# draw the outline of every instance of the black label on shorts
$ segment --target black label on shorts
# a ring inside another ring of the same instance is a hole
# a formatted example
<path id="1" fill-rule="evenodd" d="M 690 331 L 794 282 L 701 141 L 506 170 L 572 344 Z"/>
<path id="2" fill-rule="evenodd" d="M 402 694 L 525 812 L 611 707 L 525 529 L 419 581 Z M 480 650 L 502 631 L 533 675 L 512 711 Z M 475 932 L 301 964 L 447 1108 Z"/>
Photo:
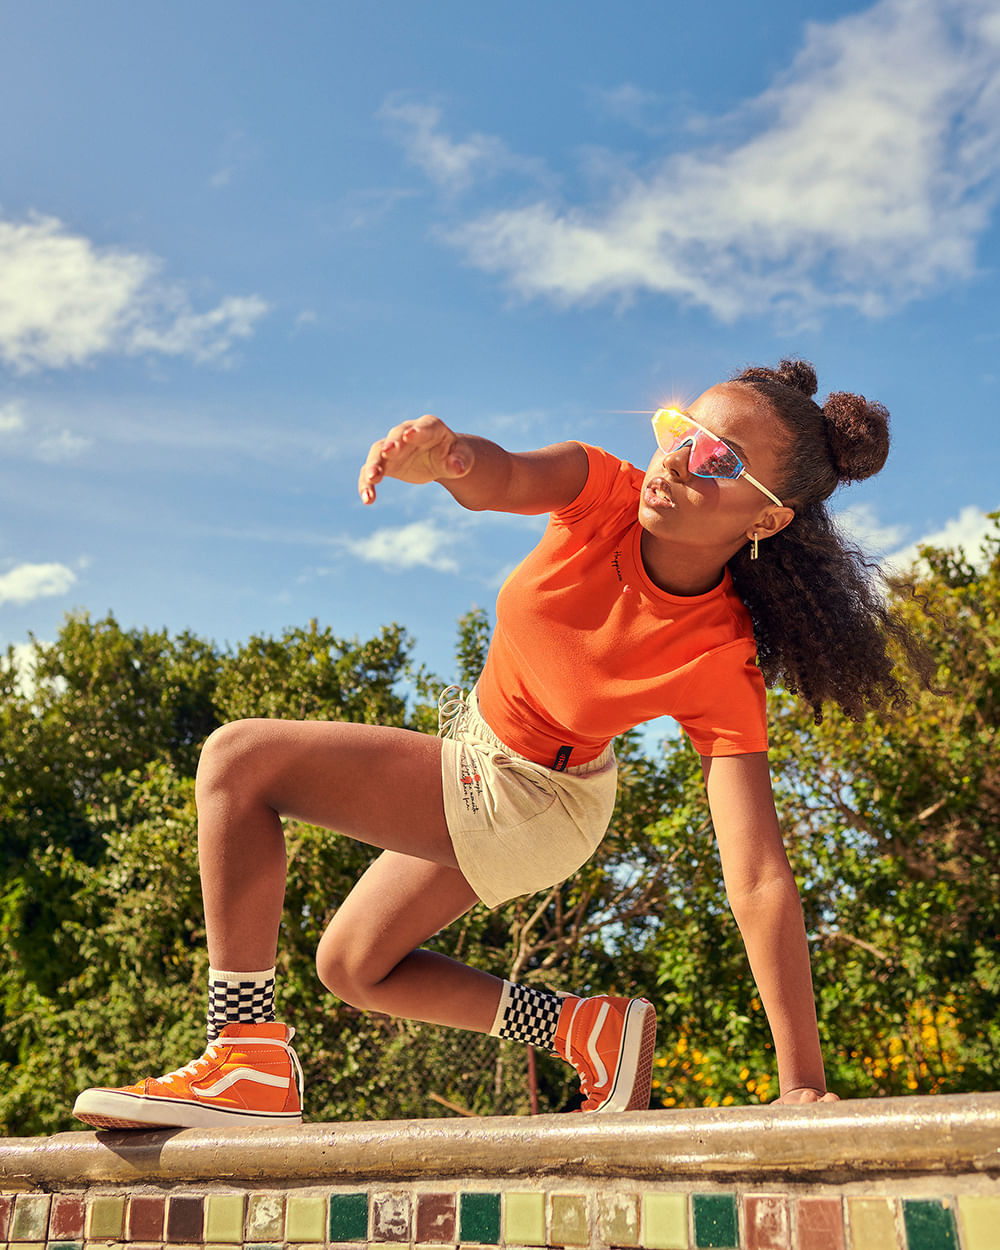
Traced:
<path id="1" fill-rule="evenodd" d="M 559 747 L 553 766 L 554 771 L 565 771 L 568 766 L 573 747 L 566 745 Z"/>

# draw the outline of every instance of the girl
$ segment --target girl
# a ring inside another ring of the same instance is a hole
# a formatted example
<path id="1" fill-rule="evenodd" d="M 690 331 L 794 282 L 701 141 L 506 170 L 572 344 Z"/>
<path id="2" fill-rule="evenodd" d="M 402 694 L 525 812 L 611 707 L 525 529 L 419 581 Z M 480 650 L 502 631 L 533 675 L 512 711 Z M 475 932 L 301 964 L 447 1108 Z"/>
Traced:
<path id="1" fill-rule="evenodd" d="M 595 851 L 610 821 L 615 795 L 614 735 L 663 713 L 675 716 L 700 754 L 727 890 L 772 1031 L 783 1104 L 829 1100 L 820 1050 L 802 911 L 775 814 L 767 758 L 764 686 L 779 680 L 818 710 L 829 698 L 852 714 L 901 698 L 886 645 L 898 632 L 860 554 L 843 546 L 823 505 L 837 485 L 877 473 L 888 453 L 888 415 L 883 406 L 843 392 L 815 404 L 816 374 L 805 362 L 784 361 L 777 370 L 752 368 L 702 394 L 685 412 L 664 408 L 653 418 L 657 446 L 645 473 L 598 448 L 570 442 L 516 454 L 427 416 L 396 427 L 373 445 L 359 477 L 360 499 L 370 506 L 383 479 L 440 484 L 465 508 L 550 515 L 545 535 L 500 591 L 495 632 L 482 677 L 468 698 L 444 699 L 439 737 L 365 724 L 249 720 L 224 726 L 207 739 L 198 773 L 199 850 L 210 959 L 209 1044 L 203 1055 L 177 1071 L 122 1088 L 86 1090 L 73 1108 L 80 1120 L 101 1127 L 279 1124 L 301 1120 L 301 1080 L 288 1026 L 274 1020 L 274 966 L 285 876 L 282 815 L 328 827 L 383 850 L 336 912 L 319 945 L 316 967 L 325 986 L 356 1007 L 545 1045 L 578 1068 L 587 1111 L 646 1109 L 656 1031 L 653 1007 L 645 1000 L 560 995 L 503 981 L 419 946 L 482 899 L 489 907 L 566 879 Z"/>

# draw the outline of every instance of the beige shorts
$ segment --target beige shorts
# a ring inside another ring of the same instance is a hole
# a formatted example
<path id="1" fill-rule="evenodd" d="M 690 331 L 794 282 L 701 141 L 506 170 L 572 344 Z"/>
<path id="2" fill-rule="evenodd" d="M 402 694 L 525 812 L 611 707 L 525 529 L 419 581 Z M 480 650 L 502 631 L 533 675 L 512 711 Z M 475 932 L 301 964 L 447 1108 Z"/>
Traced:
<path id="1" fill-rule="evenodd" d="M 502 743 L 479 714 L 474 690 L 465 698 L 453 687 L 441 699 L 442 772 L 446 818 L 459 866 L 480 899 L 491 908 L 520 895 L 530 894 L 565 880 L 590 858 L 602 840 L 610 822 L 616 798 L 617 766 L 612 746 L 588 763 L 557 771 L 523 757 Z"/>

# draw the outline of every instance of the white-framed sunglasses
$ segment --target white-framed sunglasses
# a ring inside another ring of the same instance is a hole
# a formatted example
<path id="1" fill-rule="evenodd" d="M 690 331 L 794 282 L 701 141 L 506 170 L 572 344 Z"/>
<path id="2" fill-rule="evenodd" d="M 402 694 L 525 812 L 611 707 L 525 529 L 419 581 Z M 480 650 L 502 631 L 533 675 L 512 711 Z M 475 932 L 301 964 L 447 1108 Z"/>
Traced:
<path id="1" fill-rule="evenodd" d="M 663 453 L 668 454 L 687 444 L 691 447 L 687 467 L 692 474 L 704 478 L 730 480 L 744 478 L 779 507 L 783 506 L 780 499 L 749 473 L 739 455 L 722 439 L 703 426 L 687 413 L 673 408 L 661 408 L 652 416 L 652 424 L 657 443 Z"/>

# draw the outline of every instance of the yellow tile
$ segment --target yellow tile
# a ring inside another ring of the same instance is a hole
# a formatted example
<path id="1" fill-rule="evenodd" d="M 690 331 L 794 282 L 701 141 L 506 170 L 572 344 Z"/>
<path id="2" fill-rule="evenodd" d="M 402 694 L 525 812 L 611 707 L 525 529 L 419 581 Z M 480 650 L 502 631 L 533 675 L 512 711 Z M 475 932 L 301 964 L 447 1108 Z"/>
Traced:
<path id="1" fill-rule="evenodd" d="M 325 1196 L 318 1195 L 291 1194 L 287 1199 L 285 1218 L 285 1240 L 289 1242 L 298 1242 L 309 1243 L 324 1242 L 326 1238 L 326 1218 L 327 1204 Z"/>
<path id="2" fill-rule="evenodd" d="M 958 1199 L 959 1222 L 960 1222 L 965 1250 L 992 1250 L 1000 1244 L 1000 1196 L 961 1195 Z"/>
<path id="3" fill-rule="evenodd" d="M 634 1247 L 639 1245 L 639 1216 L 638 1195 L 606 1193 L 598 1197 L 599 1226 L 602 1238 L 609 1244 L 618 1247 Z"/>
<path id="4" fill-rule="evenodd" d="M 688 1210 L 687 1195 L 680 1193 L 647 1193 L 642 1195 L 642 1231 L 641 1244 L 649 1250 L 687 1250 L 689 1245 L 688 1230 Z"/>
<path id="5" fill-rule="evenodd" d="M 205 1211 L 204 1238 L 206 1243 L 243 1243 L 245 1195 L 241 1193 L 234 1194 L 211 1194 L 207 1197 Z"/>
<path id="6" fill-rule="evenodd" d="M 545 1195 L 540 1192 L 508 1192 L 504 1197 L 504 1239 L 507 1244 L 531 1246 L 545 1246 Z"/>
<path id="7" fill-rule="evenodd" d="M 119 1240 L 123 1235 L 125 1196 L 96 1196 L 90 1200 L 87 1207 L 85 1227 L 85 1239 L 90 1240 Z"/>
<path id="8" fill-rule="evenodd" d="M 898 1244 L 894 1201 L 886 1198 L 851 1198 L 847 1199 L 853 1250 L 896 1250 Z"/>
<path id="9" fill-rule="evenodd" d="M 588 1203 L 586 1195 L 566 1194 L 553 1194 L 551 1200 L 549 1239 L 553 1245 L 589 1245 L 591 1241 L 587 1209 Z"/>

